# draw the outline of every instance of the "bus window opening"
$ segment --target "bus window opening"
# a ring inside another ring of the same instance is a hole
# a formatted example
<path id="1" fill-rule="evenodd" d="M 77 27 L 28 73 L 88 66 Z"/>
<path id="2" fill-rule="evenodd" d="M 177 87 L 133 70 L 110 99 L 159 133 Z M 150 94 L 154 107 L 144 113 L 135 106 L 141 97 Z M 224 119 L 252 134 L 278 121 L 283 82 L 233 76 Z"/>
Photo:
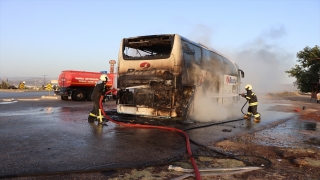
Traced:
<path id="1" fill-rule="evenodd" d="M 134 60 L 153 59 L 160 59 L 169 58 L 170 56 L 173 45 L 173 36 L 169 36 L 163 35 L 161 36 L 148 36 L 133 38 L 128 38 L 123 40 L 123 56 L 125 60 Z"/>

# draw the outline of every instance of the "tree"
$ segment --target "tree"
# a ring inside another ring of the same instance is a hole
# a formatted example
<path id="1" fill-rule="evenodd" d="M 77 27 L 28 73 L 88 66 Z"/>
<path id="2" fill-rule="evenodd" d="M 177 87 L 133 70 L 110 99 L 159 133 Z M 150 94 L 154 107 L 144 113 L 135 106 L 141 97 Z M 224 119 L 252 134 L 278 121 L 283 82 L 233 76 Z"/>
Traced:
<path id="1" fill-rule="evenodd" d="M 7 89 L 9 85 L 9 84 L 4 81 L 2 81 L 0 85 L 0 89 Z"/>
<path id="2" fill-rule="evenodd" d="M 297 58 L 298 58 L 297 62 L 300 64 L 296 64 L 295 67 L 291 68 L 292 69 L 284 72 L 289 73 L 289 77 L 294 77 L 297 79 L 294 83 L 301 92 L 311 92 L 312 83 L 317 82 L 319 82 L 319 78 L 320 66 L 320 51 L 319 46 L 316 45 L 314 48 L 306 47 L 301 51 L 297 53 Z"/>

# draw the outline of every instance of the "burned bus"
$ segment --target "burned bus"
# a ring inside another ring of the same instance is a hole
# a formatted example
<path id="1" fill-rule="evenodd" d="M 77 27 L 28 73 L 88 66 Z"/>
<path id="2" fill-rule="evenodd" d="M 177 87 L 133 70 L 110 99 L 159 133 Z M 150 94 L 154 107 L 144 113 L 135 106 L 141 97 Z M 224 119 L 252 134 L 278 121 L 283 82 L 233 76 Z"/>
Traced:
<path id="1" fill-rule="evenodd" d="M 221 105 L 229 105 L 239 101 L 240 86 L 240 82 L 244 75 L 243 71 L 239 69 L 238 65 L 234 63 L 222 55 L 200 43 L 196 43 L 177 34 L 165 34 L 161 35 L 155 35 L 132 37 L 122 39 L 118 56 L 118 83 L 117 113 L 145 116 L 173 118 L 185 118 L 191 114 L 200 95 Z"/>

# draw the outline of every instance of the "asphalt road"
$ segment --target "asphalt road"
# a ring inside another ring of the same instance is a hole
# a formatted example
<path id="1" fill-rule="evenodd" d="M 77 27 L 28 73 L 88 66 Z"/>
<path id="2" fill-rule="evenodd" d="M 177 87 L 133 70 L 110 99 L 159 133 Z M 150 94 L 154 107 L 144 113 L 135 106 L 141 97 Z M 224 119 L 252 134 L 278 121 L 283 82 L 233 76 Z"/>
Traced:
<path id="1" fill-rule="evenodd" d="M 9 102 L 5 102 L 0 98 L 0 177 L 13 177 L 34 174 L 46 174 L 63 172 L 94 171 L 122 168 L 127 168 L 166 164 L 186 154 L 184 137 L 176 132 L 152 129 L 131 128 L 120 126 L 108 121 L 108 126 L 87 123 L 87 116 L 92 107 L 92 102 L 83 101 L 85 102 L 64 101 L 57 99 L 42 99 L 35 101 L 30 100 L 28 96 L 27 100 L 22 99 Z M 262 115 L 262 121 L 259 123 L 253 123 L 252 121 L 244 120 L 196 129 L 187 131 L 191 139 L 206 145 L 237 134 L 252 132 L 273 126 L 293 117 L 295 113 L 275 112 L 270 109 L 273 105 L 272 101 L 265 100 L 259 106 L 259 111 Z M 107 101 L 104 105 L 104 109 L 111 109 L 115 108 L 115 101 Z M 240 102 L 238 105 L 233 107 L 240 114 L 235 118 L 241 118 L 242 114 L 240 110 L 244 102 Z M 186 126 L 177 125 L 183 129 L 202 125 L 207 123 L 197 123 Z M 194 150 L 198 148 L 196 146 L 192 146 Z"/>
<path id="2" fill-rule="evenodd" d="M 55 93 L 52 91 L 29 91 L 11 90 L 1 90 L 0 93 L 0 102 L 4 99 L 11 99 L 28 98 L 41 98 L 41 96 L 47 96 L 52 95 Z"/>

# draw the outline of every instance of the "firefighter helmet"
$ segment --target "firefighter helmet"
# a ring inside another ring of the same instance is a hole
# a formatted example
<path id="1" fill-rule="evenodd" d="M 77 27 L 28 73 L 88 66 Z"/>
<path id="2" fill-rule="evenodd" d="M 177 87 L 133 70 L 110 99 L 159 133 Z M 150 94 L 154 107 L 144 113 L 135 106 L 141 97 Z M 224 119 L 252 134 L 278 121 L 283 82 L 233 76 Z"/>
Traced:
<path id="1" fill-rule="evenodd" d="M 100 77 L 100 80 L 103 81 L 108 81 L 109 79 L 107 75 L 106 74 L 102 74 Z"/>
<path id="2" fill-rule="evenodd" d="M 252 90 L 252 85 L 251 84 L 247 84 L 245 87 L 246 90 Z"/>

